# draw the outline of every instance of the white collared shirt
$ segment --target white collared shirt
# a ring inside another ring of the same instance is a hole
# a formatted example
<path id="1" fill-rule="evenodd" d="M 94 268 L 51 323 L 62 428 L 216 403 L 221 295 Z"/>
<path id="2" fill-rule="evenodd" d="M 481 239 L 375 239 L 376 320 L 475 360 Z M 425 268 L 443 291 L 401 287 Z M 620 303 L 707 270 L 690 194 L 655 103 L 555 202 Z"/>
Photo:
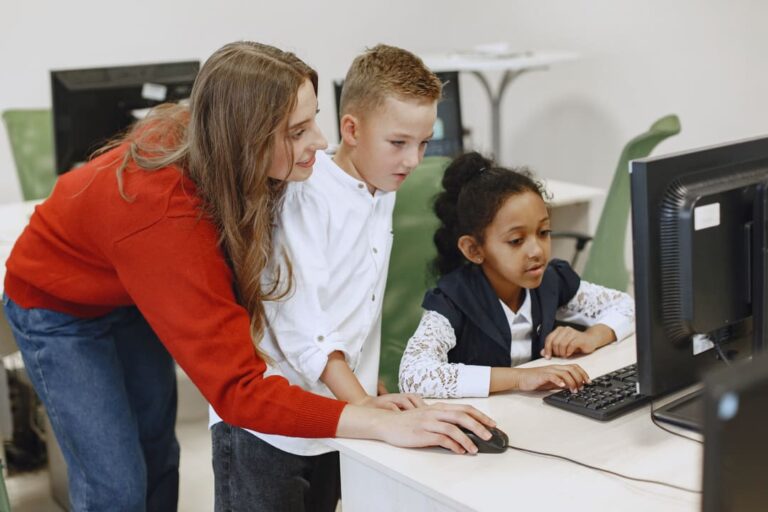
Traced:
<path id="1" fill-rule="evenodd" d="M 274 234 L 275 261 L 282 261 L 281 251 L 285 250 L 293 268 L 293 291 L 283 300 L 264 303 L 268 327 L 260 347 L 272 360 L 266 375 L 282 375 L 292 383 L 314 393 L 333 397 L 332 393 L 319 379 L 332 352 L 341 351 L 368 395 L 376 395 L 379 367 L 382 304 L 392 243 L 392 217 L 396 193 L 377 191 L 372 195 L 364 183 L 347 174 L 325 152 L 318 152 L 312 175 L 306 181 L 289 183 Z M 331 450 L 318 441 L 251 432 L 279 449 L 301 455 L 317 455 Z M 212 424 L 220 420 L 211 409 Z"/>
<path id="2" fill-rule="evenodd" d="M 531 350 L 531 342 L 533 319 L 532 321 L 530 292 L 526 288 L 523 302 L 519 308 L 517 313 L 513 312 L 506 303 L 499 299 L 501 305 L 507 320 L 511 334 L 511 345 L 510 349 L 511 359 L 511 366 L 516 366 L 530 361 L 532 357 Z"/>

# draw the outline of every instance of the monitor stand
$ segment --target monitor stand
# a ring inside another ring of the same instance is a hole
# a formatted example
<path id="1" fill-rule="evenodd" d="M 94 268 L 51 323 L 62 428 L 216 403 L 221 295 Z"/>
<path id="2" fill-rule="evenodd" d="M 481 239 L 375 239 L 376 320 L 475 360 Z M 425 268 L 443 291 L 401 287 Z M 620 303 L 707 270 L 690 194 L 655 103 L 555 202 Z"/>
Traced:
<path id="1" fill-rule="evenodd" d="M 701 433 L 703 432 L 704 416 L 704 405 L 703 401 L 702 390 L 700 389 L 683 396 L 653 411 L 653 416 L 656 420 L 664 422 Z"/>

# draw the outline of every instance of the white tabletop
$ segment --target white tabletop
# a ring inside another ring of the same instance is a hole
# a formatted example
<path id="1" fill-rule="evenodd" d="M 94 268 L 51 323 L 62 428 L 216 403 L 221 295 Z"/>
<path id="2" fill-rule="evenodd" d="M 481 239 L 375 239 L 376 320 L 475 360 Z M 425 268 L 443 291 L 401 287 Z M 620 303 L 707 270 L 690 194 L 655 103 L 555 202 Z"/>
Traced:
<path id="1" fill-rule="evenodd" d="M 5 272 L 5 263 L 16 240 L 28 223 L 35 206 L 41 201 L 29 201 L 27 202 L 17 202 L 4 204 L 0 204 L 0 294 L 2 291 Z"/>
<path id="2" fill-rule="evenodd" d="M 558 180 L 542 178 L 541 180 L 547 192 L 551 194 L 552 198 L 549 202 L 551 207 L 556 207 L 567 206 L 580 203 L 586 203 L 596 199 L 603 198 L 606 192 L 602 189 Z"/>
<path id="3" fill-rule="evenodd" d="M 578 59 L 578 54 L 566 52 L 530 52 L 524 51 L 518 53 L 498 54 L 471 52 L 461 52 L 438 54 L 421 55 L 423 62 L 434 72 L 448 71 L 522 71 L 531 69 L 544 68 L 555 63 Z"/>
<path id="4" fill-rule="evenodd" d="M 2 295 L 5 272 L 5 263 L 16 240 L 27 224 L 35 206 L 40 201 L 32 201 L 4 204 L 0 204 L 0 295 Z M 17 350 L 11 332 L 5 321 L 3 311 L 0 307 L 0 358 Z"/>
<path id="5" fill-rule="evenodd" d="M 662 510 L 699 511 L 700 495 L 622 479 L 555 459 L 509 450 L 502 454 L 482 454 L 475 456 L 459 456 L 442 449 L 402 449 L 374 441 L 335 439 L 328 442 L 345 456 L 374 468 L 382 474 L 424 494 L 448 509 L 467 510 L 537 509 L 542 510 L 620 510 L 657 511 Z M 470 404 L 490 415 L 508 435 L 512 445 L 566 456 L 586 463 L 637 477 L 658 480 L 693 489 L 700 489 L 702 445 L 663 432 L 650 421 L 649 405 L 612 421 L 603 423 L 546 405 L 541 399 L 545 392 L 497 394 L 485 399 L 462 399 L 455 402 Z M 579 358 L 578 363 L 592 376 L 598 376 L 635 361 L 634 337 L 604 348 L 589 356 Z M 532 367 L 548 363 L 543 359 L 527 364 Z"/>

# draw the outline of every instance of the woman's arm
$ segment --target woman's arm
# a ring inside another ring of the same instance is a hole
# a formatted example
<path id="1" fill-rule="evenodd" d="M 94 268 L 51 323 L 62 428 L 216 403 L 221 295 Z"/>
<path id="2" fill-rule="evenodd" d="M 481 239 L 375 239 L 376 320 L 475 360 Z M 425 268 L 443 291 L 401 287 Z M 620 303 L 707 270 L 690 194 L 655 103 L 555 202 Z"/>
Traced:
<path id="1" fill-rule="evenodd" d="M 471 406 L 438 403 L 430 406 L 400 412 L 351 405 L 347 405 L 342 412 L 336 433 L 336 437 L 380 440 L 396 446 L 413 448 L 417 447 L 440 446 L 458 453 L 477 453 L 477 449 L 459 427 L 467 428 L 484 439 L 490 439 L 490 433 L 485 427 L 495 427 L 496 423 L 487 416 Z"/>
<path id="2" fill-rule="evenodd" d="M 115 267 L 127 291 L 171 354 L 226 422 L 257 431 L 297 437 L 328 437 L 332 436 L 376 439 L 400 446 L 444 446 L 457 452 L 472 448 L 470 441 L 455 425 L 465 426 L 486 439 L 491 435 L 481 425 L 495 426 L 487 416 L 468 406 L 437 406 L 401 412 L 355 406 L 310 393 L 278 376 L 265 377 L 266 365 L 253 348 L 248 313 L 237 303 L 232 290 L 232 275 L 218 246 L 218 233 L 213 225 L 193 215 L 165 219 L 116 243 L 114 250 Z"/>
<path id="3" fill-rule="evenodd" d="M 490 367 L 448 363 L 448 353 L 456 344 L 456 336 L 450 323 L 444 316 L 434 311 L 426 310 L 416 331 L 408 342 L 401 361 L 399 376 L 400 391 L 420 394 L 424 396 L 438 398 L 479 397 L 488 396 L 491 371 Z"/>

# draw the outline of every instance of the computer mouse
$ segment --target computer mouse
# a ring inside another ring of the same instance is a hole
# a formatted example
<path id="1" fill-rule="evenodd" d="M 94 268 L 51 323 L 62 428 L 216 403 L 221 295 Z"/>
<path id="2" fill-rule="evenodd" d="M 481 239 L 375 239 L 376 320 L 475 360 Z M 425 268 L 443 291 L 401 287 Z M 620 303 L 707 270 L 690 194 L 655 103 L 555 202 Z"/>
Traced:
<path id="1" fill-rule="evenodd" d="M 478 448 L 478 453 L 502 453 L 507 450 L 508 442 L 508 435 L 498 428 L 487 427 L 492 436 L 489 440 L 484 440 L 468 429 L 461 427 L 460 428 Z"/>

